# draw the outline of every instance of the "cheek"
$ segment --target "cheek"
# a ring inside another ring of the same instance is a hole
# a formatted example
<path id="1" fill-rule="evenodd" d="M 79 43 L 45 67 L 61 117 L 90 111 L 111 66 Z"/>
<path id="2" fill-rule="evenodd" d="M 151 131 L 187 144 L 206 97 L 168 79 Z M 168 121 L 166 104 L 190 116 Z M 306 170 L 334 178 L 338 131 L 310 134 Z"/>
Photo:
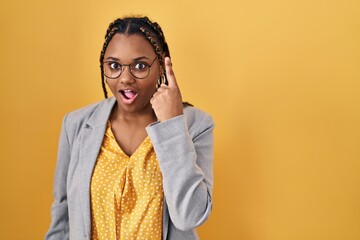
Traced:
<path id="1" fill-rule="evenodd" d="M 106 83 L 108 87 L 111 91 L 111 92 L 115 93 L 113 92 L 116 91 L 116 85 L 115 87 L 116 84 L 114 82 L 110 80 L 111 81 L 107 80 Z"/>
<path id="2" fill-rule="evenodd" d="M 118 94 L 118 84 L 116 80 L 117 79 L 108 79 L 107 84 L 107 88 L 109 89 L 113 96 L 117 96 Z"/>
<path id="3" fill-rule="evenodd" d="M 149 95 L 153 95 L 156 91 L 157 90 L 156 87 L 156 82 L 158 81 L 153 81 L 149 82 L 145 87 L 146 87 L 146 90 Z"/>
<path id="4" fill-rule="evenodd" d="M 156 76 L 149 78 L 144 85 L 144 87 L 150 91 L 151 91 L 155 92 L 156 90 L 156 86 L 158 79 L 158 77 L 154 77 Z"/>

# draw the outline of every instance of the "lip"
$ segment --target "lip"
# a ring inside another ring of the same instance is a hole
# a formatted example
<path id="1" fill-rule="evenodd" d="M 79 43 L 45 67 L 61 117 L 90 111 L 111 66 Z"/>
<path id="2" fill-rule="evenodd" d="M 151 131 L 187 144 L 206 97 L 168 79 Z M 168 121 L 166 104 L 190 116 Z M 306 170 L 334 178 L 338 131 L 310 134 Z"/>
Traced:
<path id="1" fill-rule="evenodd" d="M 123 102 L 124 103 L 128 105 L 132 104 L 137 98 L 138 96 L 138 91 L 134 90 L 136 89 L 127 88 L 126 89 L 122 89 L 118 90 L 118 92 Z M 123 93 L 125 91 L 131 91 L 135 93 L 136 93 L 133 97 L 129 99 L 130 98 L 125 97 Z"/>

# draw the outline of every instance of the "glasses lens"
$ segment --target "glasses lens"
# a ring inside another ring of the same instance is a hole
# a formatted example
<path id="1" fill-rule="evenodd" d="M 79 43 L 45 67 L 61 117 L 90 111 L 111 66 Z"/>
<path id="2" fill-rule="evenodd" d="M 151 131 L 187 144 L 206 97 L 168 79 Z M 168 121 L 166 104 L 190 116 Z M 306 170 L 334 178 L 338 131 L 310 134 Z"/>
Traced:
<path id="1" fill-rule="evenodd" d="M 122 66 L 119 63 L 115 62 L 105 62 L 103 66 L 104 74 L 106 77 L 111 78 L 116 78 L 120 76 L 122 70 Z"/>
<path id="2" fill-rule="evenodd" d="M 134 77 L 141 79 L 147 77 L 149 74 L 150 66 L 143 62 L 135 62 L 130 65 L 130 70 Z"/>

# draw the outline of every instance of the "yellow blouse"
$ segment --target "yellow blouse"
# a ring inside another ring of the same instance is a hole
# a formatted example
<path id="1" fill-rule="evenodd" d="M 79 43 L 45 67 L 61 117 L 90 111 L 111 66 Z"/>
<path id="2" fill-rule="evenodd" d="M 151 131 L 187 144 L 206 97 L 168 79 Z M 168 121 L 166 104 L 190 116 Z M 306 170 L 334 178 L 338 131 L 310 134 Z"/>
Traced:
<path id="1" fill-rule="evenodd" d="M 95 240 L 110 239 L 122 240 L 125 239 L 153 239 L 160 240 L 162 236 L 162 223 L 163 195 L 162 176 L 156 156 L 155 152 L 149 137 L 145 139 L 134 153 L 129 157 L 123 152 L 117 143 L 111 129 L 110 123 L 108 123 L 101 149 L 94 169 L 90 187 L 91 195 L 92 225 L 91 239 Z"/>

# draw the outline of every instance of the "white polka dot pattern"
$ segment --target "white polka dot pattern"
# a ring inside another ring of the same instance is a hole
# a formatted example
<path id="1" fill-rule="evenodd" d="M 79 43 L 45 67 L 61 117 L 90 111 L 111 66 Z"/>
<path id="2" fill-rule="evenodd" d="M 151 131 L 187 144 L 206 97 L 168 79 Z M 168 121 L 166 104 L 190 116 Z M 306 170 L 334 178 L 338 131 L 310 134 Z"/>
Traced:
<path id="1" fill-rule="evenodd" d="M 140 239 L 152 239 L 160 240 L 162 236 L 162 223 L 163 195 L 162 176 L 156 156 L 151 142 L 149 136 L 145 139 L 131 157 L 128 157 L 121 149 L 117 143 L 113 134 L 109 122 L 99 155 L 94 170 L 91 182 L 92 240 L 115 239 L 125 240 Z"/>

